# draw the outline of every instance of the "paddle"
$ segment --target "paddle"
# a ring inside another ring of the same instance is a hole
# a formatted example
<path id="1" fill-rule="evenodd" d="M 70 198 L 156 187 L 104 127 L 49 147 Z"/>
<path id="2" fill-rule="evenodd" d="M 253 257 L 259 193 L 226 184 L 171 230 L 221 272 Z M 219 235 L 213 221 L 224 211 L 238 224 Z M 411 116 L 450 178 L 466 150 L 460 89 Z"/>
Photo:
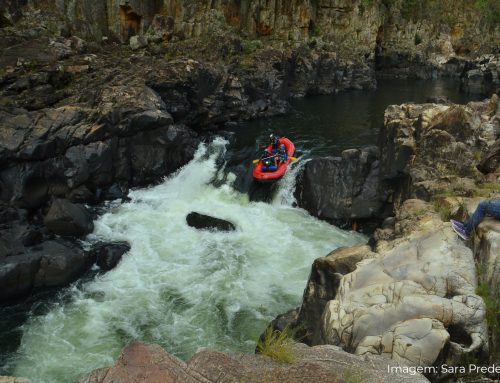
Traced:
<path id="1" fill-rule="evenodd" d="M 251 162 L 254 164 L 255 164 L 259 162 L 260 161 L 262 160 L 260 159 L 256 159 Z M 291 161 L 296 161 L 297 159 L 296 157 L 290 156 L 289 159 L 290 157 Z M 271 156 L 263 159 L 265 159 L 274 157 L 277 155 L 273 155 L 275 156 Z"/>

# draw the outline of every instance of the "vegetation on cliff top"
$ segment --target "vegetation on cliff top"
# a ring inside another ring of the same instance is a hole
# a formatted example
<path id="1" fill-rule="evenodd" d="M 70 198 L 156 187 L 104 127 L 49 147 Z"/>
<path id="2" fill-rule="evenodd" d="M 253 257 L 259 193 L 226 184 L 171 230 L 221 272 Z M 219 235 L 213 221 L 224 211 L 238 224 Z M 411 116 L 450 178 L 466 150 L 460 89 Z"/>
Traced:
<path id="1" fill-rule="evenodd" d="M 258 351 L 263 355 L 268 356 L 274 360 L 286 363 L 293 363 L 296 359 L 292 346 L 295 342 L 293 338 L 293 331 L 287 327 L 282 331 L 274 331 L 270 325 L 266 330 L 263 338 L 259 339 L 257 346 Z"/>

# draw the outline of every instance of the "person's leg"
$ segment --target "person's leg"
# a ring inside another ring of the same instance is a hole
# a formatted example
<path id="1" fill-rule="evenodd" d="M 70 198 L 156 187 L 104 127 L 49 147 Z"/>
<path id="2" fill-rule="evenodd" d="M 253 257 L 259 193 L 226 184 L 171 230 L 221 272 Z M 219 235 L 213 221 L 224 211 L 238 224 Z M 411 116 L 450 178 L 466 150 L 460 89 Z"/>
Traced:
<path id="1" fill-rule="evenodd" d="M 500 199 L 493 199 L 495 200 L 491 200 L 489 206 L 488 204 L 488 209 L 486 213 L 486 214 L 491 216 L 496 219 L 500 219 Z"/>
<path id="2" fill-rule="evenodd" d="M 486 214 L 500 220 L 500 200 L 487 200 L 479 203 L 478 206 L 472 215 L 463 223 L 466 232 L 469 236 L 473 230 L 477 227 Z"/>

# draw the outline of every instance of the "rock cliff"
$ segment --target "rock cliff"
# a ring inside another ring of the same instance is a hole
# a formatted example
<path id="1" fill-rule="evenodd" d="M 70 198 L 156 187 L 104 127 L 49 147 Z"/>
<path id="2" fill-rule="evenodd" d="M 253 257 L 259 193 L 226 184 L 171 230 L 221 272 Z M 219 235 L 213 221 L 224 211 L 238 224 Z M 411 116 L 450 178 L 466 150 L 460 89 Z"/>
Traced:
<path id="1" fill-rule="evenodd" d="M 381 133 L 380 155 L 367 162 L 362 155 L 354 157 L 356 167 L 345 173 L 336 170 L 336 164 L 345 162 L 351 152 L 347 152 L 340 158 L 323 158 L 310 161 L 304 168 L 298 186 L 298 203 L 320 218 L 341 217 L 345 220 L 356 216 L 356 209 L 369 203 L 374 210 L 383 201 L 394 208 L 395 216 L 386 218 L 375 231 L 368 245 L 339 249 L 314 261 L 300 309 L 279 317 L 271 326 L 281 331 L 287 324 L 298 329 L 298 336 L 309 344 L 333 344 L 358 355 L 379 354 L 411 366 L 460 365 L 465 360 L 488 360 L 494 363 L 498 358 L 498 300 L 495 295 L 498 288 L 498 236 L 500 226 L 497 220 L 485 219 L 475 232 L 470 242 L 464 243 L 452 230 L 448 220 L 452 218 L 462 220 L 473 212 L 479 201 L 486 197 L 497 198 L 500 194 L 499 154 L 497 149 L 500 131 L 498 98 L 495 94 L 491 99 L 466 105 L 440 104 L 406 104 L 386 108 L 384 128 Z M 335 185 L 323 193 L 317 191 L 330 185 Z M 378 176 L 370 176 L 376 167 Z M 429 374 L 430 378 L 437 379 L 438 375 Z"/>
<path id="2" fill-rule="evenodd" d="M 465 0 L 455 1 L 448 0 L 437 2 L 428 0 L 419 2 L 400 0 L 381 1 L 377 0 L 287 0 L 260 1 L 220 0 L 216 1 L 158 0 L 136 1 L 109 0 L 102 2 L 65 0 L 43 3 L 44 9 L 54 12 L 49 27 L 65 35 L 75 34 L 86 39 L 99 40 L 103 37 L 116 39 L 127 43 L 132 36 L 141 35 L 148 36 L 146 40 L 163 40 L 174 45 L 179 40 L 194 38 L 207 40 L 208 36 L 221 29 L 228 29 L 250 41 L 261 40 L 267 45 L 293 46 L 306 41 L 324 47 L 326 51 L 336 52 L 344 59 L 369 59 L 384 75 L 428 78 L 442 74 L 459 76 L 470 70 L 475 70 L 464 78 L 477 77 L 481 72 L 467 66 L 470 58 L 482 54 L 498 52 L 500 10 L 497 2 L 490 0 L 470 2 Z M 25 13 L 42 6 L 42 2 L 21 0 L 6 0 L 0 10 L 3 25 L 15 24 Z M 498 87 L 498 65 L 495 64 L 493 80 Z"/>

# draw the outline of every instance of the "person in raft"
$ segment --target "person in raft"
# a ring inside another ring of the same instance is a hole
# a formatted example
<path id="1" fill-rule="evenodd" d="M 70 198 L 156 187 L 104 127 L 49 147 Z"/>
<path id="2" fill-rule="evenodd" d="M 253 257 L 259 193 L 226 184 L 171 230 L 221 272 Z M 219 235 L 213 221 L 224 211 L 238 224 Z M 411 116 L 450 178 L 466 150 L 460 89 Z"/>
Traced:
<path id="1" fill-rule="evenodd" d="M 279 139 L 275 134 L 271 133 L 269 138 L 271 146 L 271 152 L 273 155 L 277 153 L 279 149 Z"/>
<path id="2" fill-rule="evenodd" d="M 285 146 L 284 144 L 281 144 L 278 153 L 278 164 L 284 163 L 287 161 L 288 157 Z"/>
<path id="3" fill-rule="evenodd" d="M 271 155 L 273 154 L 269 153 L 267 149 L 265 149 L 261 157 L 262 165 L 262 171 L 266 172 L 270 171 L 268 172 L 276 171 L 278 168 L 276 164 L 276 155 Z"/>
<path id="4" fill-rule="evenodd" d="M 472 215 L 468 219 L 463 222 L 458 221 L 454 220 L 450 220 L 453 229 L 462 239 L 467 240 L 475 229 L 480 223 L 485 216 L 490 216 L 496 219 L 500 219 L 500 199 L 491 199 L 480 202 Z"/>

